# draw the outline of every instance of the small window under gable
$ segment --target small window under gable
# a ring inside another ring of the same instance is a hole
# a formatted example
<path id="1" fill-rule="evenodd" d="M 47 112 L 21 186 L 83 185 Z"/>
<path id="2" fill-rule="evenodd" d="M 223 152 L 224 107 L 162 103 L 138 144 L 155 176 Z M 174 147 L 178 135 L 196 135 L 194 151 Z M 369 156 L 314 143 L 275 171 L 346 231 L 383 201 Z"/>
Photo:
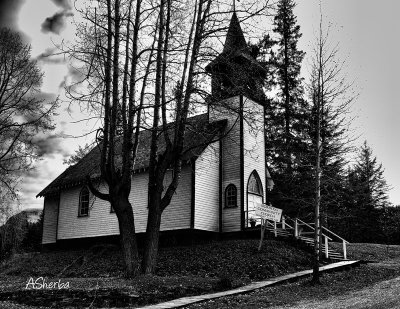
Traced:
<path id="1" fill-rule="evenodd" d="M 86 187 L 87 186 L 83 187 L 80 193 L 79 200 L 79 207 L 78 216 L 80 217 L 87 216 L 89 215 L 89 211 L 90 195 L 88 188 Z"/>
<path id="2" fill-rule="evenodd" d="M 235 185 L 231 184 L 230 184 L 226 187 L 225 194 L 225 207 L 237 207 L 237 189 Z"/>
<path id="3" fill-rule="evenodd" d="M 253 171 L 251 175 L 250 176 L 248 183 L 248 189 L 247 187 L 248 193 L 258 194 L 259 195 L 263 195 L 261 182 L 258 175 L 256 171 Z"/>

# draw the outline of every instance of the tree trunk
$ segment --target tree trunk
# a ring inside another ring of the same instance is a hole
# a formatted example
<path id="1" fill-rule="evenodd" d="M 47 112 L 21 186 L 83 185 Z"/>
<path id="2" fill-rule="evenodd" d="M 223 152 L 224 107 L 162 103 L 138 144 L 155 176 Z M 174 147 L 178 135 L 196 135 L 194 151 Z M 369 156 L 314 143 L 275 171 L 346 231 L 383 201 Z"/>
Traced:
<path id="1" fill-rule="evenodd" d="M 161 220 L 161 214 L 160 203 L 161 199 L 156 196 L 159 194 L 151 194 L 154 192 L 150 192 L 149 205 L 149 211 L 147 223 L 146 235 L 145 244 L 145 248 L 142 263 L 142 272 L 145 274 L 153 274 L 155 270 L 157 260 L 159 240 L 159 235 Z"/>
<path id="2" fill-rule="evenodd" d="M 120 239 L 126 267 L 126 272 L 125 274 L 127 278 L 131 278 L 135 277 L 138 273 L 139 269 L 139 260 L 138 253 L 136 236 L 135 232 L 134 217 L 132 207 L 127 197 L 118 197 L 118 201 L 121 211 L 117 211 L 120 233 Z M 112 202 L 111 204 L 115 210 L 119 206 L 114 206 Z"/>

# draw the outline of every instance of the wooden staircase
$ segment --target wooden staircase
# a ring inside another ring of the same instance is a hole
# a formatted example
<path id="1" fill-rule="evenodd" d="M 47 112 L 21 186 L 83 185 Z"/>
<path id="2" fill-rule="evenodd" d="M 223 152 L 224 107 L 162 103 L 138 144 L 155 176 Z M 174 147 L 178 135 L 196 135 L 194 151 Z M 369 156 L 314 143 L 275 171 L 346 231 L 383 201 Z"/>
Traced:
<path id="1" fill-rule="evenodd" d="M 315 230 L 312 224 L 307 223 L 297 218 L 293 219 L 287 216 L 282 216 L 281 222 L 275 222 L 266 220 L 265 230 L 277 237 L 289 238 L 293 238 L 297 239 L 306 245 L 314 248 L 314 234 Z M 347 244 L 350 243 L 322 225 L 321 228 L 320 252 L 325 258 L 325 259 L 337 261 L 347 261 Z M 342 246 L 342 250 L 338 251 L 328 244 L 331 242 L 341 242 Z"/>

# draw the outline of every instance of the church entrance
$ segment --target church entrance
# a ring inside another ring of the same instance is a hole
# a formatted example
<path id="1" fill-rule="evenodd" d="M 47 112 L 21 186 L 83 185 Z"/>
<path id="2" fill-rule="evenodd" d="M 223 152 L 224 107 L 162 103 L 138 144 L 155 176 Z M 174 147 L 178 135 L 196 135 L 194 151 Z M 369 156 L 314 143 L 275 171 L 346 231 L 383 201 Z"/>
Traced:
<path id="1" fill-rule="evenodd" d="M 261 224 L 261 220 L 255 216 L 255 208 L 257 204 L 263 204 L 263 193 L 262 184 L 259 177 L 258 173 L 255 171 L 253 171 L 250 176 L 248 181 L 247 188 L 247 206 L 245 210 L 245 227 L 251 227 L 256 225 Z"/>

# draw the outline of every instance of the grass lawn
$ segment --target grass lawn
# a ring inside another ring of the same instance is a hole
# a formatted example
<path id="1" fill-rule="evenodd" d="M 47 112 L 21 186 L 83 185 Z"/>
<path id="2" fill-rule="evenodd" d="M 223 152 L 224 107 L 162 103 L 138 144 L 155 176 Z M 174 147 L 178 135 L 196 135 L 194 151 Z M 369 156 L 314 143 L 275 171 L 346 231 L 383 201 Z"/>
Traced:
<path id="1" fill-rule="evenodd" d="M 228 240 L 199 245 L 164 248 L 160 249 L 158 264 L 155 277 L 143 276 L 130 280 L 122 279 L 123 265 L 121 253 L 116 247 L 104 246 L 95 247 L 89 250 L 48 252 L 46 253 L 18 255 L 0 265 L 0 301 L 12 301 L 29 305 L 53 305 L 61 307 L 71 306 L 76 307 L 87 307 L 91 305 L 99 307 L 117 307 L 141 305 L 165 301 L 180 297 L 224 290 L 244 285 L 254 280 L 265 279 L 310 268 L 310 254 L 288 243 L 269 239 L 265 241 L 261 252 L 257 252 L 258 240 Z M 39 277 L 45 277 L 47 282 L 54 281 L 69 282 L 69 290 L 25 290 L 26 283 L 31 277 L 35 279 Z"/>

